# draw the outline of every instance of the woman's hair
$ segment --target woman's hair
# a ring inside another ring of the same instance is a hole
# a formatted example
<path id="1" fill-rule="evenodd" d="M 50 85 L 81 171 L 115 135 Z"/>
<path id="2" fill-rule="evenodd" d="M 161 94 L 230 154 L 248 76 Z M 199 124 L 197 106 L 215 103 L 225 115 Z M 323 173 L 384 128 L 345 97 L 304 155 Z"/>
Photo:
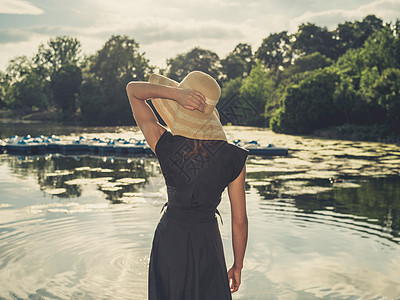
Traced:
<path id="1" fill-rule="evenodd" d="M 193 147 L 192 151 L 183 151 L 185 160 L 187 158 L 193 159 L 192 158 L 198 153 L 200 153 L 208 162 L 209 158 L 209 154 L 207 150 L 206 150 L 208 145 L 209 146 L 215 143 L 215 141 L 209 140 L 202 140 L 194 139 L 193 142 Z"/>

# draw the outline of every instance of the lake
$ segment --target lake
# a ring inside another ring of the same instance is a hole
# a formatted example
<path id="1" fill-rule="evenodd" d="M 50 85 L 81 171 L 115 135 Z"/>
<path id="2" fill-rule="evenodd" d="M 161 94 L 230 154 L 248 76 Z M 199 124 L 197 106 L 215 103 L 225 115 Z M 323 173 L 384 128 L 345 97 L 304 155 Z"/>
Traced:
<path id="1" fill-rule="evenodd" d="M 392 144 L 330 140 L 301 136 L 276 134 L 267 129 L 230 126 L 225 128 L 229 139 L 256 140 L 263 145 L 289 146 L 289 155 L 285 157 L 271 157 L 249 156 L 247 162 L 246 196 L 249 221 L 249 238 L 242 276 L 242 286 L 233 299 L 400 299 L 400 147 Z M 0 299 L 147 299 L 147 272 L 152 236 L 160 216 L 160 210 L 166 199 L 166 188 L 157 159 L 153 155 L 128 157 L 96 156 L 66 156 L 58 154 L 26 157 L 2 154 L 0 160 Z M 56 134 L 72 141 L 81 135 L 89 137 L 128 138 L 142 138 L 136 127 L 98 127 L 58 126 L 50 124 L 31 123 L 27 124 L 0 124 L 0 137 L 5 138 L 15 134 L 22 135 Z M 223 220 L 223 225 L 219 222 L 228 268 L 233 260 L 230 231 L 230 208 L 226 190 L 219 207 Z"/>

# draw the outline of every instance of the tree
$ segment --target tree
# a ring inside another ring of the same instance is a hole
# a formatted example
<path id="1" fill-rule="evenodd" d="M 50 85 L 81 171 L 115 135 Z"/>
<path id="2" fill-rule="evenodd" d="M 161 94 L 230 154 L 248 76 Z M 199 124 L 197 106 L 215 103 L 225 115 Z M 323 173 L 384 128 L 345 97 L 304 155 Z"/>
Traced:
<path id="1" fill-rule="evenodd" d="M 358 109 L 359 113 L 361 113 L 360 118 L 360 122 L 352 122 L 350 123 L 371 125 L 376 124 L 383 124 L 385 120 L 386 116 L 384 109 L 379 105 L 376 99 L 376 93 L 372 88 L 380 77 L 380 73 L 376 65 L 371 68 L 366 66 L 361 72 L 359 83 L 358 93 L 357 93 L 362 100 L 363 101 L 363 105 L 362 109 Z M 353 109 L 357 109 L 354 106 Z M 358 78 L 358 76 L 354 78 Z"/>
<path id="2" fill-rule="evenodd" d="M 93 74 L 84 74 L 85 79 L 83 81 L 79 94 L 79 98 L 80 108 L 83 120 L 91 122 L 100 122 L 101 118 L 105 115 L 104 109 L 107 105 L 107 100 L 103 94 L 102 87 L 99 81 L 94 78 Z"/>
<path id="3" fill-rule="evenodd" d="M 243 118 L 235 111 L 238 107 L 240 96 L 240 89 L 243 80 L 240 76 L 230 80 L 224 83 L 224 85 L 221 91 L 221 98 L 217 105 L 217 110 L 218 108 L 221 123 L 224 124 L 230 123 L 234 125 L 243 125 Z"/>
<path id="4" fill-rule="evenodd" d="M 6 68 L 5 77 L 9 84 L 12 84 L 21 80 L 25 77 L 24 76 L 31 72 L 34 68 L 34 66 L 31 59 L 30 61 L 27 56 L 19 56 L 12 58 L 8 63 L 8 64 Z"/>
<path id="5" fill-rule="evenodd" d="M 62 66 L 67 65 L 78 65 L 82 62 L 83 58 L 81 51 L 81 43 L 75 38 L 67 36 L 59 36 L 54 39 L 52 38 L 48 41 L 46 45 L 42 44 L 39 46 L 38 51 L 34 58 L 34 62 L 38 71 L 37 72 L 45 77 L 51 78 Z"/>
<path id="6" fill-rule="evenodd" d="M 202 71 L 217 79 L 221 78 L 221 64 L 220 60 L 218 56 L 215 52 L 197 47 L 183 54 L 178 54 L 175 58 L 167 59 L 167 77 L 168 77 L 179 82 L 190 72 L 195 70 Z"/>
<path id="7" fill-rule="evenodd" d="M 87 120 L 111 124 L 130 124 L 133 120 L 132 115 L 126 95 L 125 87 L 128 82 L 134 80 L 146 80 L 150 74 L 152 68 L 149 64 L 143 53 L 139 53 L 139 45 L 135 40 L 125 36 L 113 35 L 97 53 L 89 59 L 89 71 L 91 75 L 84 78 L 83 96 L 82 115 L 85 117 L 94 116 L 96 120 Z M 88 103 L 93 101 L 96 103 Z M 100 112 L 98 107 L 96 106 L 100 106 Z"/>
<path id="8" fill-rule="evenodd" d="M 295 134 L 304 134 L 309 133 L 316 129 L 327 127 L 331 125 L 336 125 L 337 121 L 334 116 L 336 109 L 334 105 L 334 98 L 335 86 L 339 79 L 338 74 L 327 69 L 323 69 L 314 71 L 306 78 L 297 85 L 293 85 L 288 87 L 282 99 L 282 104 L 270 122 L 271 129 L 277 132 L 281 132 Z"/>
<path id="9" fill-rule="evenodd" d="M 397 51 L 396 50 L 396 39 L 392 29 L 388 23 L 382 30 L 376 32 L 369 37 L 366 41 L 363 48 L 361 50 L 361 54 L 363 58 L 365 67 L 371 68 L 376 66 L 380 73 L 387 68 L 395 67 L 400 68 L 399 58 L 395 56 Z"/>
<path id="10" fill-rule="evenodd" d="M 322 69 L 332 64 L 333 62 L 332 60 L 328 58 L 324 55 L 319 53 L 320 52 L 315 52 L 313 53 L 308 55 L 302 56 L 298 58 L 294 61 L 293 66 L 288 69 L 288 73 L 290 74 L 297 73 L 303 73 L 309 71 L 311 71 L 317 69 Z"/>
<path id="11" fill-rule="evenodd" d="M 263 39 L 262 44 L 256 52 L 254 57 L 263 62 L 267 69 L 276 70 L 280 67 L 285 67 L 291 64 L 292 58 L 290 50 L 291 50 L 291 37 L 287 33 L 287 31 L 283 31 L 279 33 L 270 34 L 267 38 Z"/>
<path id="12" fill-rule="evenodd" d="M 398 19 L 397 19 L 393 27 L 394 41 L 394 55 L 396 59 L 396 67 L 397 65 L 399 69 L 400 67 L 400 20 Z"/>
<path id="13" fill-rule="evenodd" d="M 353 48 L 358 48 L 362 46 L 359 44 L 361 30 L 359 29 L 358 22 L 352 22 L 346 21 L 345 23 L 339 24 L 333 33 L 334 38 L 338 41 L 337 46 L 338 55 L 340 56 L 345 53 L 348 49 Z"/>
<path id="14" fill-rule="evenodd" d="M 336 110 L 334 114 L 336 121 L 337 125 L 346 124 L 368 125 L 372 120 L 371 115 L 371 107 L 363 98 L 359 92 L 354 84 L 353 78 L 344 73 L 343 75 L 338 72 L 340 78 L 337 84 L 334 95 L 334 106 Z"/>
<path id="15" fill-rule="evenodd" d="M 144 53 L 139 53 L 139 45 L 135 40 L 128 37 L 129 36 L 114 35 L 105 43 L 102 49 L 99 50 L 94 57 L 92 57 L 90 69 L 100 81 L 101 83 L 106 85 L 110 83 L 112 85 L 116 82 L 127 79 L 144 80 L 149 76 L 152 69 L 149 65 L 149 61 L 144 57 Z"/>
<path id="16" fill-rule="evenodd" d="M 386 116 L 386 124 L 393 130 L 399 133 L 400 131 L 400 69 L 388 68 L 382 72 L 382 74 L 376 81 L 372 88 L 374 101 L 382 107 L 385 112 Z"/>
<path id="17" fill-rule="evenodd" d="M 239 56 L 238 56 L 231 53 L 227 55 L 227 57 L 222 60 L 221 61 L 223 77 L 221 79 L 225 80 L 223 81 L 228 81 L 236 78 L 245 76 L 247 70 L 246 62 L 242 60 Z"/>
<path id="18" fill-rule="evenodd" d="M 25 56 L 16 57 L 10 61 L 6 69 L 6 78 L 8 85 L 4 97 L 4 101 L 7 106 L 24 113 L 28 113 L 35 109 L 44 110 L 53 107 L 53 94 L 54 90 L 50 88 L 51 82 L 50 82 L 58 71 L 68 64 L 76 64 L 81 61 L 80 47 L 80 43 L 77 39 L 65 36 L 51 39 L 46 45 L 42 44 L 39 46 L 37 54 L 30 60 Z M 68 81 L 74 80 L 76 78 L 68 78 Z M 56 100 L 61 98 L 59 93 Z M 67 86 L 70 82 L 64 82 Z M 64 91 L 67 93 L 68 89 Z"/>
<path id="19" fill-rule="evenodd" d="M 248 64 L 251 65 L 253 57 L 252 49 L 251 45 L 244 43 L 239 43 L 234 49 L 232 53 L 233 54 L 238 56 L 244 61 Z"/>
<path id="20" fill-rule="evenodd" d="M 223 77 L 222 80 L 227 81 L 239 77 L 244 77 L 249 76 L 252 65 L 253 60 L 252 55 L 251 45 L 241 43 L 236 46 L 234 50 L 230 53 L 221 61 Z"/>
<path id="21" fill-rule="evenodd" d="M 31 60 L 30 60 L 25 56 L 19 56 L 10 60 L 9 64 L 7 66 L 5 74 L 3 76 L 3 102 L 8 107 L 23 113 L 29 113 L 36 109 L 45 109 L 49 104 L 49 93 L 46 80 L 38 73 Z"/>
<path id="22" fill-rule="evenodd" d="M 374 33 L 381 30 L 384 26 L 383 25 L 383 21 L 375 16 L 376 15 L 367 15 L 360 24 L 360 28 L 362 32 L 362 39 L 365 40 Z"/>
<path id="23" fill-rule="evenodd" d="M 349 49 L 354 49 L 359 48 L 363 46 L 365 41 L 373 34 L 383 28 L 383 23 L 381 19 L 377 18 L 373 15 L 368 15 L 361 22 L 357 21 L 353 22 L 348 22 L 348 21 L 338 25 L 336 29 L 333 31 L 333 35 L 337 42 L 337 50 L 339 56 L 345 53 Z"/>
<path id="24" fill-rule="evenodd" d="M 265 111 L 269 109 L 270 104 L 269 102 L 274 91 L 274 87 L 275 87 L 271 72 L 267 71 L 262 63 L 257 63 L 252 69 L 249 76 L 244 79 L 240 88 L 240 96 L 242 100 L 242 106 L 245 106 L 249 108 L 253 111 L 253 115 L 249 117 L 245 125 L 261 126 L 265 126 Z"/>
<path id="25" fill-rule="evenodd" d="M 23 113 L 29 113 L 36 109 L 43 109 L 47 107 L 48 103 L 48 99 L 46 87 L 46 84 L 41 76 L 35 72 L 28 72 L 21 80 L 14 83 L 10 88 L 8 95 L 8 106 Z"/>
<path id="26" fill-rule="evenodd" d="M 333 34 L 328 31 L 326 27 L 322 28 L 315 25 L 316 24 L 309 23 L 305 24 L 301 24 L 295 36 L 295 40 L 292 44 L 292 50 L 296 56 L 301 56 L 311 54 L 315 52 L 319 52 L 329 58 L 334 59 L 338 57 L 337 53 L 336 48 L 337 41 L 333 38 Z"/>
<path id="27" fill-rule="evenodd" d="M 8 83 L 6 74 L 4 72 L 0 71 L 0 109 L 4 108 L 6 105 L 5 100 L 6 92 L 9 88 L 9 83 Z"/>
<path id="28" fill-rule="evenodd" d="M 51 87 L 56 105 L 61 109 L 61 116 L 62 120 L 72 120 L 76 111 L 77 107 L 77 95 L 79 91 L 82 81 L 82 73 L 80 68 L 72 64 L 64 65 L 57 70 L 51 79 Z"/>

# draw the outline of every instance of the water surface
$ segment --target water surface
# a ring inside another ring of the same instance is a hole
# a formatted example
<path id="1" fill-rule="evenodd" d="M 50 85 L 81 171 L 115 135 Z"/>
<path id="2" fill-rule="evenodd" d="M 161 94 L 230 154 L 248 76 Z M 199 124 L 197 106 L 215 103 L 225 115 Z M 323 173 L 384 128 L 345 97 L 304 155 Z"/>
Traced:
<path id="1" fill-rule="evenodd" d="M 400 148 L 389 144 L 328 140 L 274 134 L 268 130 L 255 128 L 226 127 L 229 139 L 254 139 L 265 145 L 271 142 L 291 148 L 289 157 L 264 158 L 250 155 L 247 162 L 246 191 L 249 221 L 249 238 L 241 289 L 234 295 L 234 299 L 400 299 Z M 166 188 L 155 156 L 118 157 L 74 156 L 52 155 L 29 157 L 0 155 L 0 299 L 147 299 L 147 268 L 152 237 L 163 204 L 166 200 Z M 99 128 L 66 127 L 64 133 L 62 128 L 53 128 L 57 134 L 65 134 L 65 139 L 73 139 L 83 133 L 89 137 L 142 137 L 135 128 L 125 127 Z M 229 200 L 225 191 L 219 208 L 224 222 L 220 227 L 228 266 L 233 262 L 230 232 Z M 29 127 L 31 135 L 52 133 L 48 127 Z M 19 136 L 28 130 L 20 127 Z"/>

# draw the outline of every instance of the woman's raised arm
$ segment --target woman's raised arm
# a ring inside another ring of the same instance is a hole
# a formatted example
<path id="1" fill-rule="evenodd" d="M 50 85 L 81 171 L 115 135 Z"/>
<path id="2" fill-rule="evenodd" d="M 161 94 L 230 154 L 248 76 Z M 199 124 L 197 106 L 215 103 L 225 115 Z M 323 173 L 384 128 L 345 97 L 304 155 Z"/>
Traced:
<path id="1" fill-rule="evenodd" d="M 133 115 L 137 124 L 141 130 L 147 142 L 153 151 L 155 153 L 155 146 L 159 138 L 165 129 L 158 121 L 154 113 L 145 100 L 153 98 L 158 98 L 174 100 L 186 108 L 191 110 L 196 109 L 204 111 L 206 105 L 205 98 L 201 93 L 191 89 L 184 89 L 177 87 L 166 86 L 153 83 L 137 81 L 127 83 L 126 90 L 129 99 Z"/>

